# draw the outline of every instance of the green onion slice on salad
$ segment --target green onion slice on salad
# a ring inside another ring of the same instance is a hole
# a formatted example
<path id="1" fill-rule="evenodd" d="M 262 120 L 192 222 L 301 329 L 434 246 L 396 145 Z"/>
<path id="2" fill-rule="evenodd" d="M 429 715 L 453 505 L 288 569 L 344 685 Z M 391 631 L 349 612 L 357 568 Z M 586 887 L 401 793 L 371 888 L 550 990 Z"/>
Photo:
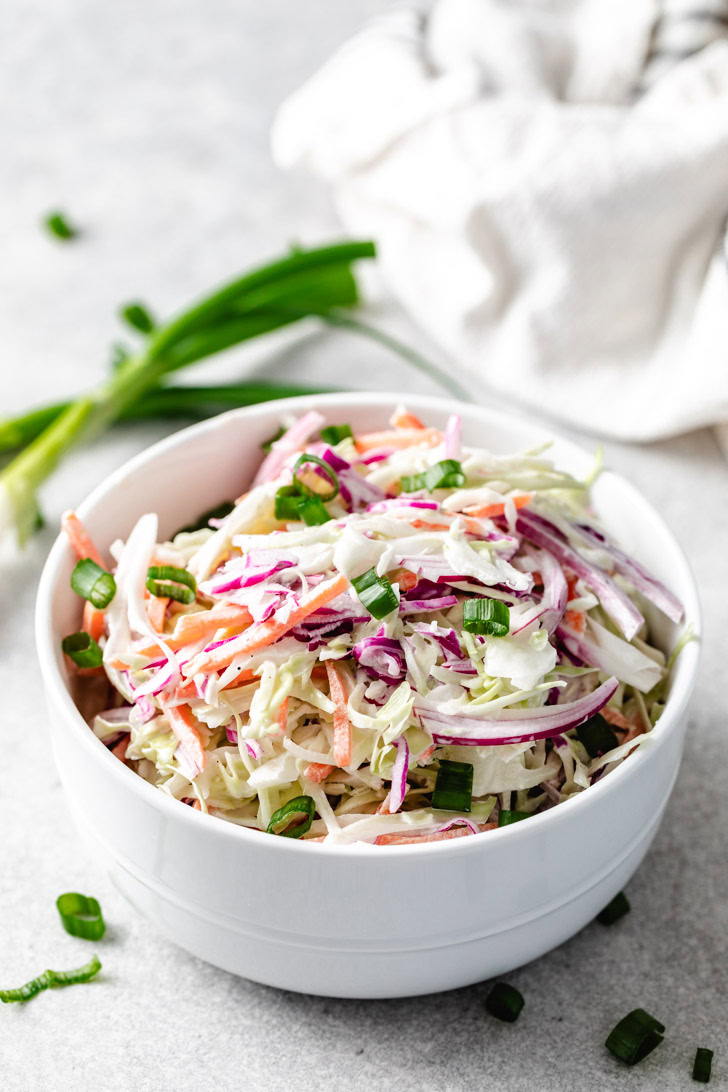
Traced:
<path id="1" fill-rule="evenodd" d="M 324 442 L 334 446 L 347 438 L 353 438 L 353 433 L 350 425 L 346 424 L 338 425 L 328 426 L 321 429 L 321 437 Z"/>
<path id="2" fill-rule="evenodd" d="M 351 581 L 359 599 L 363 605 L 375 619 L 380 620 L 398 608 L 398 600 L 390 581 L 385 577 L 378 577 L 373 567 L 367 571 Z"/>
<path id="3" fill-rule="evenodd" d="M 298 838 L 307 833 L 312 824 L 316 809 L 314 799 L 307 795 L 301 795 L 289 801 L 274 813 L 267 828 L 267 833 L 273 834 L 284 837 Z"/>
<path id="4" fill-rule="evenodd" d="M 440 762 L 432 798 L 432 808 L 440 810 L 447 810 L 463 812 L 470 812 L 472 803 L 473 767 L 472 763 L 467 763 L 442 759 Z"/>
<path id="5" fill-rule="evenodd" d="M 332 466 L 323 459 L 313 454 L 302 453 L 296 461 L 293 468 L 294 482 L 304 495 L 326 502 L 334 499 L 339 491 L 339 485 L 338 476 Z M 314 490 L 298 475 L 298 471 L 308 465 L 314 465 L 320 468 L 332 487 L 326 493 Z"/>
<path id="6" fill-rule="evenodd" d="M 500 600 L 482 598 L 466 600 L 463 609 L 463 627 L 467 632 L 498 637 L 507 636 L 510 626 L 510 616 L 508 606 Z"/>
<path id="7" fill-rule="evenodd" d="M 96 609 L 105 609 L 112 601 L 116 592 L 116 583 L 114 577 L 90 558 L 86 558 L 77 562 L 71 576 L 71 588 L 80 596 L 91 603 Z"/>
<path id="8" fill-rule="evenodd" d="M 499 813 L 498 822 L 499 827 L 506 826 L 529 818 L 532 814 L 527 812 L 516 810 L 501 809 Z"/>
<path id="9" fill-rule="evenodd" d="M 194 576 L 186 570 L 175 566 L 150 566 L 147 573 L 146 587 L 150 594 L 156 597 L 167 598 L 188 605 L 195 601 L 196 595 L 196 581 Z"/>
<path id="10" fill-rule="evenodd" d="M 102 651 L 96 641 L 86 631 L 80 631 L 64 638 L 61 644 L 62 650 L 79 668 L 96 668 L 102 665 L 103 659 Z"/>

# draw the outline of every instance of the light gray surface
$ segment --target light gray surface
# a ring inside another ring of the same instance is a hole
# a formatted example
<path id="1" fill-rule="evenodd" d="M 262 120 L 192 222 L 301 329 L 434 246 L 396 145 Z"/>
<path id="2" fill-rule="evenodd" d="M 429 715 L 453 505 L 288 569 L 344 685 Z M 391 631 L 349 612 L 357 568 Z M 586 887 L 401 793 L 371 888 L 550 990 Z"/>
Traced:
<path id="1" fill-rule="evenodd" d="M 606 455 L 659 505 L 693 561 L 705 604 L 705 645 L 683 768 L 655 846 L 629 889 L 634 912 L 611 931 L 595 924 L 558 950 L 509 976 L 528 1000 L 518 1026 L 499 1025 L 482 1014 L 487 984 L 438 996 L 382 1003 L 330 1001 L 282 993 L 214 971 L 149 932 L 86 855 L 70 823 L 50 752 L 33 648 L 32 609 L 38 575 L 60 513 L 130 455 L 164 433 L 162 426 L 123 428 L 67 462 L 43 495 L 48 527 L 19 558 L 7 560 L 0 571 L 0 761 L 0 985 L 17 985 L 46 966 L 71 967 L 87 959 L 93 947 L 62 933 L 53 903 L 68 888 L 96 894 L 104 908 L 110 931 L 97 948 L 105 967 L 99 981 L 0 1010 L 0 1086 L 8 1092 L 247 1089 L 253 1092 L 322 1088 L 528 1092 L 574 1089 L 679 1089 L 692 1087 L 689 1074 L 696 1045 L 716 1048 L 715 1087 L 725 1087 L 728 1071 L 726 1012 L 728 901 L 725 843 L 728 801 L 718 748 L 726 749 L 724 620 L 728 615 L 726 468 L 708 431 L 646 449 L 608 445 Z M 0 147 L 0 282 L 2 414 L 82 388 L 102 373 L 109 342 L 120 334 L 112 316 L 117 303 L 134 295 L 163 313 L 295 237 L 312 242 L 338 234 L 324 194 L 311 185 L 275 172 L 265 139 L 273 106 L 364 17 L 388 6 L 385 0 L 284 0 L 100 4 L 91 0 L 5 0 L 0 37 Z M 336 334 L 283 352 L 272 370 L 303 381 L 433 390 L 401 364 L 351 338 Z M 638 1004 L 659 1015 L 668 1027 L 668 1039 L 638 1070 L 626 1071 L 605 1053 L 602 1040 L 619 1017 Z M 59 204 L 85 228 L 84 240 L 64 248 L 38 230 L 40 214 Z M 239 354 L 213 372 L 239 374 L 248 358 Z M 414 340 L 403 318 L 387 319 Z"/>

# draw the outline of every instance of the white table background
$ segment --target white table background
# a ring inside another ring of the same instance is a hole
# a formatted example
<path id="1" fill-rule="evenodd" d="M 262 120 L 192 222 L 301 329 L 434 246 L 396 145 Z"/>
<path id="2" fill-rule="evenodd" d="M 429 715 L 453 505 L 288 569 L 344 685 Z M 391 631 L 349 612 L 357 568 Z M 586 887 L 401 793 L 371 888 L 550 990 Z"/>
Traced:
<path id="1" fill-rule="evenodd" d="M 728 1068 L 726 1013 L 728 908 L 726 751 L 727 471 L 711 432 L 701 432 L 646 448 L 606 444 L 607 462 L 630 477 L 661 509 L 693 561 L 706 613 L 702 669 L 692 708 L 684 765 L 655 846 L 628 889 L 634 912 L 611 930 L 595 924 L 551 954 L 507 977 L 525 993 L 526 1007 L 517 1026 L 500 1025 L 482 1013 L 487 984 L 421 999 L 361 1003 L 291 995 L 235 978 L 195 960 L 149 930 L 86 855 L 71 825 L 50 751 L 33 643 L 32 610 L 38 576 L 63 508 L 78 501 L 108 472 L 169 429 L 151 424 L 124 427 L 68 460 L 42 494 L 48 526 L 21 555 L 3 561 L 0 578 L 0 985 L 15 986 L 47 966 L 72 967 L 88 959 L 91 947 L 61 931 L 53 901 L 61 891 L 78 890 L 98 896 L 110 928 L 97 949 L 105 967 L 97 982 L 0 1010 L 0 1087 L 8 1092 L 195 1090 L 266 1092 L 328 1088 L 524 1092 L 572 1089 L 686 1089 L 696 1045 L 716 1049 L 714 1087 L 726 1087 Z M 339 234 L 325 193 L 309 181 L 280 175 L 270 161 L 266 138 L 273 109 L 362 19 L 389 6 L 385 0 L 195 0 L 94 0 L 5 0 L 0 17 L 0 415 L 70 394 L 96 381 L 107 364 L 109 344 L 122 333 L 113 315 L 120 302 L 139 297 L 162 315 L 295 239 L 313 244 Z M 297 346 L 263 352 L 270 373 L 298 382 L 431 391 L 435 388 L 389 355 L 347 334 L 308 335 Z M 617 1019 L 634 1006 L 644 1006 L 667 1024 L 667 1040 L 641 1067 L 629 1072 L 607 1055 L 602 1042 Z M 44 211 L 59 205 L 85 229 L 83 239 L 64 247 L 38 228 Z M 237 375 L 262 366 L 242 351 L 203 374 Z M 414 343 L 418 337 L 394 310 L 382 319 Z"/>

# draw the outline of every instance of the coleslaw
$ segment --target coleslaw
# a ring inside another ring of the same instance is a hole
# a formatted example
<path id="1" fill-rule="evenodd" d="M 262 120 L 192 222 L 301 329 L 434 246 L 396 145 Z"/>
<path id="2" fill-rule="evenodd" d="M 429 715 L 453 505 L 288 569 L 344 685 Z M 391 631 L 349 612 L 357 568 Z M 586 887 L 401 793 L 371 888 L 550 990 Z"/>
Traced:
<path id="1" fill-rule="evenodd" d="M 63 523 L 78 557 L 73 586 L 85 600 L 83 629 L 63 644 L 79 671 L 109 680 L 103 708 L 91 721 L 96 736 L 125 764 L 161 791 L 206 814 L 269 834 L 330 843 L 407 844 L 471 836 L 529 817 L 573 799 L 646 744 L 662 710 L 671 662 L 650 640 L 646 603 L 681 623 L 683 607 L 667 588 L 610 540 L 589 507 L 590 483 L 555 468 L 543 450 L 503 455 L 464 445 L 457 415 L 440 432 L 400 408 L 383 431 L 354 435 L 348 424 L 329 423 L 316 411 L 282 422 L 249 490 L 227 510 L 160 542 L 156 514 L 143 514 L 124 541 L 113 542 L 108 570 L 76 516 L 67 513 Z"/>

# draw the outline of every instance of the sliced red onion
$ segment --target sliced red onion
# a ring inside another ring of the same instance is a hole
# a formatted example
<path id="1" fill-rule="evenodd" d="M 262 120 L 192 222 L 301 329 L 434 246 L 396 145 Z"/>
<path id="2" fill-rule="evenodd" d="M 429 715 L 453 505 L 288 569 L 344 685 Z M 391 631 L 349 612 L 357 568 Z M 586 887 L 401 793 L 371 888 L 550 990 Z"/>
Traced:
<path id="1" fill-rule="evenodd" d="M 395 448 L 387 448 L 373 449 L 360 457 L 358 462 L 367 465 L 385 460 L 391 456 L 394 452 Z"/>
<path id="2" fill-rule="evenodd" d="M 435 640 L 441 647 L 447 657 L 453 657 L 459 661 L 462 656 L 462 649 L 455 630 L 441 627 L 435 623 L 411 623 L 412 631 Z"/>
<path id="3" fill-rule="evenodd" d="M 96 715 L 101 719 L 111 724 L 127 724 L 132 710 L 128 705 L 121 707 L 108 709 Z"/>
<path id="4" fill-rule="evenodd" d="M 424 613 L 445 610 L 457 605 L 459 599 L 454 595 L 445 595 L 447 596 L 434 597 L 418 600 L 408 600 L 404 598 L 400 600 L 399 612 L 400 616 L 403 616 L 415 613 Z"/>
<path id="5" fill-rule="evenodd" d="M 547 551 L 543 550 L 533 555 L 542 577 L 544 589 L 540 603 L 523 615 L 516 626 L 511 632 L 514 636 L 538 620 L 551 636 L 562 620 L 568 601 L 568 586 L 559 562 Z"/>
<path id="6" fill-rule="evenodd" d="M 429 501 L 407 497 L 397 498 L 391 498 L 371 504 L 367 505 L 367 512 L 373 514 L 385 512 L 393 508 L 401 508 L 406 507 L 436 511 L 440 508 L 438 503 L 434 501 Z"/>
<path id="7" fill-rule="evenodd" d="M 294 562 L 288 559 L 268 557 L 262 564 L 254 565 L 249 554 L 241 568 L 240 563 L 225 567 L 221 573 L 200 585 L 200 589 L 204 594 L 213 595 L 219 595 L 231 591 L 251 587 L 265 581 L 277 572 L 294 566 Z"/>
<path id="8" fill-rule="evenodd" d="M 560 624 L 556 631 L 557 637 L 571 656 L 589 665 L 598 667 L 605 672 L 613 673 L 623 682 L 644 693 L 648 692 L 660 680 L 662 673 L 660 665 L 635 647 L 600 627 L 590 634 L 579 634 Z M 599 637 L 599 630 L 604 636 L 600 644 Z"/>
<path id="9" fill-rule="evenodd" d="M 401 735 L 395 744 L 397 753 L 393 767 L 388 809 L 390 814 L 398 812 L 404 800 L 408 788 L 407 779 L 409 760 L 409 748 L 405 737 Z"/>
<path id="10" fill-rule="evenodd" d="M 353 507 L 357 509 L 364 509 L 370 504 L 380 502 L 387 498 L 387 494 L 378 486 L 366 479 L 355 469 L 342 470 L 338 473 L 339 485 L 343 495 L 347 494 Z"/>
<path id="11" fill-rule="evenodd" d="M 203 765 L 199 763 L 194 754 L 187 749 L 181 740 L 174 754 L 178 762 L 184 769 L 188 776 L 193 778 L 203 771 Z"/>
<path id="12" fill-rule="evenodd" d="M 678 599 L 666 586 L 597 530 L 585 524 L 572 524 L 574 529 L 586 542 L 607 552 L 614 560 L 616 569 L 623 575 L 651 602 L 663 613 L 675 623 L 680 623 L 684 616 L 684 608 Z"/>
<path id="13" fill-rule="evenodd" d="M 135 700 L 135 707 L 137 718 L 140 725 L 146 723 L 154 717 L 157 711 L 155 706 L 147 697 L 141 696 Z"/>
<path id="14" fill-rule="evenodd" d="M 139 698 L 149 695 L 156 695 L 176 684 L 180 678 L 180 674 L 175 663 L 168 661 L 158 670 L 152 676 L 138 687 L 132 690 L 132 695 L 135 701 Z"/>
<path id="15" fill-rule="evenodd" d="M 450 459 L 461 460 L 462 456 L 462 418 L 458 415 L 451 415 L 447 423 L 444 440 L 445 458 Z"/>
<path id="16" fill-rule="evenodd" d="M 387 682 L 398 682 L 405 678 L 406 670 L 404 652 L 399 641 L 380 635 L 365 638 L 353 646 L 352 653 L 359 664 L 366 672 L 369 677 Z"/>
<path id="17" fill-rule="evenodd" d="M 532 741 L 557 735 L 576 727 L 597 713 L 610 699 L 619 687 L 616 677 L 612 677 L 587 696 L 562 705 L 548 705 L 533 709 L 503 710 L 488 718 L 469 717 L 461 714 L 448 714 L 423 699 L 417 699 L 413 710 L 425 729 L 430 732 L 434 743 L 438 745 L 477 746 L 491 746 Z"/>
<path id="18" fill-rule="evenodd" d="M 586 560 L 566 543 L 557 528 L 549 521 L 533 512 L 521 509 L 518 514 L 516 527 L 519 532 L 550 553 L 563 565 L 567 565 L 593 590 L 600 600 L 605 610 L 619 627 L 627 639 L 631 640 L 638 632 L 644 623 L 644 618 L 634 603 L 604 571 Z"/>
<path id="19" fill-rule="evenodd" d="M 305 445 L 308 440 L 325 422 L 325 418 L 318 412 L 312 410 L 305 414 L 288 429 L 280 439 L 274 442 L 269 453 L 261 464 L 253 482 L 253 486 L 272 481 L 279 476 L 290 456 Z"/>

